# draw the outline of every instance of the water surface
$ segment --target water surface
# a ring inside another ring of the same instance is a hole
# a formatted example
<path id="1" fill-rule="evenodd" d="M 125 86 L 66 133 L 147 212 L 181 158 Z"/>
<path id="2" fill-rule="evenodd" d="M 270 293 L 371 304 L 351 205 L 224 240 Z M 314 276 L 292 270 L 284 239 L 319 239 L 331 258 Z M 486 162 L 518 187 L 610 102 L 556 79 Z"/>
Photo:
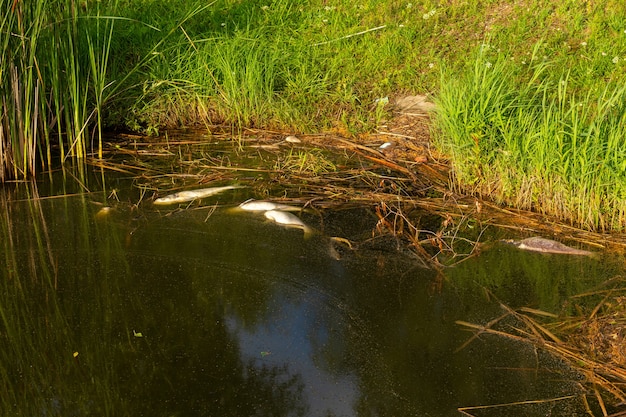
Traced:
<path id="1" fill-rule="evenodd" d="M 592 288 L 618 272 L 610 263 L 588 258 L 571 258 L 520 252 L 509 246 L 496 244 L 476 257 L 441 273 L 427 268 L 391 237 L 371 237 L 377 221 L 371 206 L 298 213 L 317 232 L 306 238 L 301 230 L 284 228 L 266 220 L 262 214 L 231 210 L 240 202 L 255 196 L 253 189 L 234 190 L 188 207 L 158 208 L 141 199 L 128 180 L 111 177 L 108 185 L 92 179 L 89 193 L 74 182 L 6 185 L 0 190 L 1 230 L 5 262 L 1 277 L 2 395 L 2 415 L 59 416 L 444 416 L 457 415 L 456 408 L 578 396 L 572 399 L 472 411 L 473 415 L 585 415 L 576 376 L 555 359 L 527 345 L 487 335 L 457 351 L 472 335 L 455 321 L 485 323 L 501 314 L 500 301 L 512 307 L 528 306 L 557 312 L 569 296 Z M 356 249 L 331 243 L 334 235 L 361 243 Z M 111 197 L 111 182 L 119 191 L 119 202 Z"/>

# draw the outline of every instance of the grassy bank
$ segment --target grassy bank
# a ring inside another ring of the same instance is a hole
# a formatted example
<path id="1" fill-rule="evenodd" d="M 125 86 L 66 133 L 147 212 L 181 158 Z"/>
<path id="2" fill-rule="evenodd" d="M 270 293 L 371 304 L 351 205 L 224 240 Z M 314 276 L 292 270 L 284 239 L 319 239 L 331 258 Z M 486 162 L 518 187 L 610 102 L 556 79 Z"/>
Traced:
<path id="1" fill-rule="evenodd" d="M 435 120 L 438 136 L 436 143 L 450 157 L 456 184 L 460 191 L 488 198 L 519 208 L 539 211 L 591 230 L 623 230 L 626 225 L 626 166 L 625 162 L 626 90 L 624 83 L 626 63 L 626 27 L 621 19 L 626 15 L 626 9 L 614 3 L 601 10 L 590 7 L 574 12 L 567 8 L 556 8 L 549 21 L 548 30 L 525 54 L 511 47 L 511 43 L 489 38 L 472 54 L 471 62 L 460 72 L 444 70 L 438 95 L 439 111 Z"/>
<path id="2" fill-rule="evenodd" d="M 623 132 L 626 125 L 626 89 L 622 82 L 610 78 L 597 85 L 580 85 L 571 72 L 555 72 L 551 62 L 535 55 L 530 58 L 527 70 L 520 73 L 503 55 L 491 58 L 479 53 L 472 71 L 457 79 L 449 78 L 442 85 L 439 97 L 440 111 L 435 122 L 439 130 L 438 144 L 451 158 L 456 184 L 461 191 L 492 199 L 518 208 L 536 210 L 593 230 L 623 229 L 626 224 L 626 143 Z"/>
<path id="3" fill-rule="evenodd" d="M 60 0 L 17 1 L 2 0 L 0 81 L 3 113 L 0 129 L 0 170 L 3 180 L 28 176 L 40 168 L 68 158 L 82 158 L 99 150 L 102 130 L 118 126 L 152 134 L 164 128 L 218 123 L 306 131 L 337 129 L 347 134 L 371 130 L 386 117 L 389 108 L 376 99 L 407 94 L 433 93 L 441 108 L 434 121 L 438 146 L 450 156 L 458 188 L 520 207 L 537 209 L 594 229 L 621 229 L 624 225 L 623 168 L 620 129 L 624 128 L 621 81 L 626 75 L 626 9 L 616 0 L 601 3 L 566 1 L 558 5 L 548 0 L 469 2 L 363 0 L 359 2 L 316 0 L 304 4 L 288 1 L 249 1 L 217 0 L 212 3 L 177 0 L 119 0 L 111 2 Z"/>

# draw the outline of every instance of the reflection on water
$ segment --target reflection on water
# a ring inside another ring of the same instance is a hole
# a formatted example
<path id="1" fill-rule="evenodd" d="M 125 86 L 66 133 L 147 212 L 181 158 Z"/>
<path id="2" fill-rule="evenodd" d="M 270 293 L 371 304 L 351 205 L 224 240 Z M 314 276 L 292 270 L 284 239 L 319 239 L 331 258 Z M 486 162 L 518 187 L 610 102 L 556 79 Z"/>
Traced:
<path id="1" fill-rule="evenodd" d="M 120 204 L 105 212 L 100 212 L 107 193 L 39 200 L 34 188 L 25 184 L 0 190 L 1 228 L 5 267 L 1 275 L 0 306 L 2 348 L 0 366 L 2 414 L 38 416 L 126 415 L 131 416 L 361 416 L 454 415 L 458 407 L 554 398 L 581 393 L 568 369 L 538 350 L 507 340 L 485 337 L 456 352 L 471 335 L 454 323 L 459 320 L 483 323 L 501 314 L 494 296 L 514 307 L 525 305 L 557 312 L 564 299 L 611 277 L 606 263 L 586 258 L 562 258 L 517 252 L 507 246 L 497 246 L 439 276 L 380 238 L 353 250 L 344 247 L 338 260 L 331 250 L 331 235 L 356 240 L 371 233 L 376 221 L 367 208 L 325 213 L 301 213 L 302 218 L 319 232 L 305 240 L 301 230 L 283 228 L 265 219 L 262 214 L 236 212 L 227 208 L 178 210 Z M 580 395 L 572 400 L 504 408 L 506 415 L 582 415 L 584 410 Z M 250 197 L 244 189 L 210 200 L 232 206 Z M 475 415 L 503 415 L 503 408 L 474 411 Z"/>

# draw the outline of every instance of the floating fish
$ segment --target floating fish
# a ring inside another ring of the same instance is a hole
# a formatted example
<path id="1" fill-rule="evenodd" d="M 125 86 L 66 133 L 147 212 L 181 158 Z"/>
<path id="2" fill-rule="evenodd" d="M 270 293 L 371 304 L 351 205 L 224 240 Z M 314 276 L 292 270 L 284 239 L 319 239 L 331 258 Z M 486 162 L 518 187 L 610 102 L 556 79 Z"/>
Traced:
<path id="1" fill-rule="evenodd" d="M 292 206 L 284 204 L 276 203 L 270 201 L 252 200 L 247 200 L 239 205 L 238 207 L 243 210 L 250 211 L 270 211 L 274 210 L 281 211 L 299 211 L 303 210 L 300 207 Z"/>
<path id="2" fill-rule="evenodd" d="M 301 140 L 297 137 L 292 135 L 285 137 L 284 141 L 290 143 L 301 143 Z"/>
<path id="3" fill-rule="evenodd" d="M 275 210 L 270 210 L 265 212 L 265 217 L 279 224 L 283 225 L 287 227 L 298 228 L 302 229 L 306 236 L 314 231 L 308 226 L 299 218 L 293 214 L 287 212 Z"/>
<path id="4" fill-rule="evenodd" d="M 338 260 L 342 259 L 341 253 L 337 250 L 336 243 L 341 243 L 345 245 L 352 250 L 354 249 L 351 241 L 347 239 L 340 237 L 336 237 L 334 236 L 329 238 L 329 254 L 333 259 Z"/>
<path id="5" fill-rule="evenodd" d="M 107 218 L 110 214 L 110 213 L 114 211 L 114 209 L 113 208 L 108 206 L 103 206 L 95 215 L 95 217 L 98 219 L 102 219 Z"/>
<path id="6" fill-rule="evenodd" d="M 594 255 L 594 252 L 573 248 L 552 240 L 540 237 L 532 237 L 518 241 L 510 240 L 504 240 L 504 242 L 512 244 L 520 249 L 524 250 L 537 252 L 557 254 L 580 255 L 589 256 Z"/>
<path id="7" fill-rule="evenodd" d="M 244 188 L 244 186 L 231 185 L 227 186 L 206 188 L 193 190 L 183 191 L 157 199 L 152 203 L 156 205 L 168 205 L 182 203 L 204 198 L 220 193 L 224 191 L 233 189 Z"/>

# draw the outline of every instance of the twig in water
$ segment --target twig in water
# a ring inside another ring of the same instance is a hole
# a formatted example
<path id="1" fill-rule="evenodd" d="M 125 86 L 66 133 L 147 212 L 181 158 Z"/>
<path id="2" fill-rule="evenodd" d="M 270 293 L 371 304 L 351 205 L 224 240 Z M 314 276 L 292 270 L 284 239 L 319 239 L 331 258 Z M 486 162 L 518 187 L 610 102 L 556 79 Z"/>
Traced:
<path id="1" fill-rule="evenodd" d="M 210 206 L 210 209 L 204 221 L 206 223 L 207 221 L 215 211 L 217 209 L 218 205 L 217 203 L 212 206 Z"/>

